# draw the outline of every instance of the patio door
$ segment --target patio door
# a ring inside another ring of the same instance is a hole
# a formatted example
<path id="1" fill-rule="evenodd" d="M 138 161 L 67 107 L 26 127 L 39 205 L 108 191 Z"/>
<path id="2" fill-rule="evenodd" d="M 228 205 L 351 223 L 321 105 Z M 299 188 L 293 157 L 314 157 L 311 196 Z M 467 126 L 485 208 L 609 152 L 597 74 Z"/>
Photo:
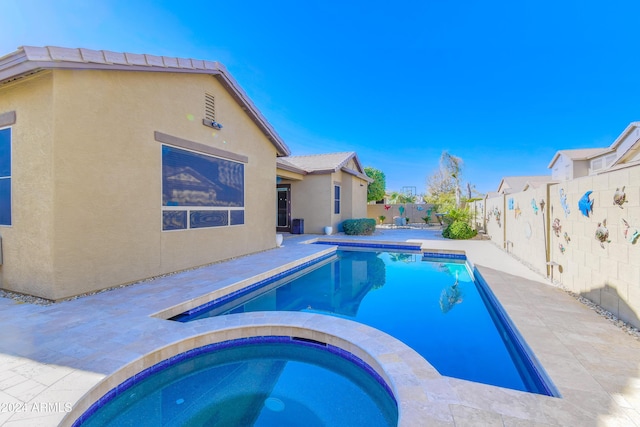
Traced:
<path id="1" fill-rule="evenodd" d="M 291 232 L 291 188 L 290 184 L 277 184 L 277 217 L 276 230 L 279 232 Z"/>

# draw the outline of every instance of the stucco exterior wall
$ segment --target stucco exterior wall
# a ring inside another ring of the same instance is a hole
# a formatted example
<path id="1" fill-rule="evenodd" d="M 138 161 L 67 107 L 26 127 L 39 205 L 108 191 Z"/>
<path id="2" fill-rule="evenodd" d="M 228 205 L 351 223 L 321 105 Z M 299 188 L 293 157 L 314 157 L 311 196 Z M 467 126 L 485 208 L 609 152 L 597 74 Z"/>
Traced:
<path id="1" fill-rule="evenodd" d="M 332 174 L 332 184 L 331 225 L 335 231 L 339 230 L 340 225 L 344 220 L 358 218 L 366 218 L 367 201 L 366 196 L 367 182 L 351 174 L 341 171 Z M 333 185 L 340 185 L 341 189 L 340 211 L 339 215 L 334 213 L 333 202 Z"/>
<path id="2" fill-rule="evenodd" d="M 302 181 L 291 181 L 283 180 L 282 183 L 287 183 L 291 184 L 291 215 L 292 219 L 300 218 L 304 220 L 304 232 L 307 234 L 319 234 L 323 233 L 323 227 L 328 226 L 332 224 L 333 201 L 333 188 L 331 174 L 320 174 L 316 175 L 306 175 Z"/>
<path id="3" fill-rule="evenodd" d="M 559 155 L 552 167 L 551 176 L 553 180 L 563 180 L 567 179 L 565 172 L 564 164 L 565 160 L 565 156 L 561 155 Z"/>
<path id="4" fill-rule="evenodd" d="M 350 180 L 352 188 L 351 201 L 352 209 L 351 214 L 351 218 L 367 218 L 367 194 L 368 182 L 359 178 L 350 175 Z"/>
<path id="5" fill-rule="evenodd" d="M 590 160 L 578 160 L 573 162 L 572 169 L 572 175 L 568 179 L 573 179 L 586 176 L 590 174 Z"/>
<path id="6" fill-rule="evenodd" d="M 51 125 L 41 133 L 50 140 L 43 160 L 51 169 L 52 199 L 45 203 L 51 211 L 51 220 L 37 244 L 50 245 L 51 251 L 46 289 L 36 288 L 14 275 L 5 276 L 5 288 L 57 299 L 197 266 L 274 247 L 275 243 L 275 148 L 241 109 L 214 77 L 206 75 L 117 71 L 53 70 L 52 75 L 51 109 L 47 114 L 41 114 L 24 125 L 31 127 L 37 121 L 50 121 Z M 154 139 L 155 131 L 249 157 L 245 167 L 245 225 L 162 232 L 161 143 Z M 217 121 L 225 127 L 218 131 L 202 124 L 205 91 L 215 96 Z M 39 216 L 31 214 L 16 217 L 16 230 L 32 226 L 40 221 Z M 34 114 L 32 104 L 23 104 L 17 111 L 20 118 Z M 16 134 L 14 148 L 22 149 L 20 145 Z M 19 90 L 29 91 L 31 82 Z M 16 263 L 31 265 L 26 259 Z M 15 197 L 23 197 L 18 188 Z M 16 175 L 16 186 L 22 178 Z"/>
<path id="7" fill-rule="evenodd" d="M 53 279 L 53 250 L 52 241 L 54 236 L 53 223 L 53 164 L 51 160 L 53 150 L 52 135 L 54 126 L 52 118 L 53 100 L 53 84 L 52 73 L 42 72 L 31 77 L 0 87 L 0 113 L 16 111 L 16 123 L 11 125 L 12 141 L 12 226 L 0 226 L 0 236 L 2 237 L 3 263 L 0 267 L 0 287 L 22 293 L 33 293 L 46 296 Z"/>
<path id="8" fill-rule="evenodd" d="M 291 184 L 291 219 L 299 218 L 304 219 L 304 234 L 323 234 L 323 227 L 332 226 L 334 233 L 338 231 L 339 225 L 346 219 L 366 217 L 367 204 L 366 199 L 367 182 L 348 173 L 340 171 L 334 173 L 305 175 L 303 179 L 298 181 L 282 179 L 281 184 Z M 341 189 L 340 214 L 334 214 L 334 185 L 339 185 Z"/>

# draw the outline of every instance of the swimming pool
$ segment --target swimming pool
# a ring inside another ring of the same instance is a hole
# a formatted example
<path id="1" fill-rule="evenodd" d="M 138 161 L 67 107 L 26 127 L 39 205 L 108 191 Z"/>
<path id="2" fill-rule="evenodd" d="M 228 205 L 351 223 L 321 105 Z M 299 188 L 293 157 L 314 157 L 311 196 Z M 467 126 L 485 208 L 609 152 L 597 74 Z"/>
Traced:
<path id="1" fill-rule="evenodd" d="M 352 250 L 340 250 L 332 257 L 322 259 L 302 272 L 296 271 L 293 279 L 279 278 L 264 283 L 174 317 L 173 320 L 190 321 L 212 316 L 253 311 L 299 311 L 316 312 L 349 319 L 377 328 L 404 342 L 423 356 L 443 375 L 540 394 L 556 395 L 553 385 L 526 346 L 491 292 L 476 272 L 472 272 L 462 256 L 451 255 L 445 258 L 436 258 L 417 252 L 395 252 Z"/>
<path id="2" fill-rule="evenodd" d="M 304 419 L 304 425 L 310 427 L 327 425 L 385 427 L 396 426 L 398 421 L 397 405 L 387 385 L 370 367 L 353 355 L 339 348 L 295 337 L 268 336 L 231 340 L 192 350 L 152 367 L 119 385 L 94 405 L 77 420 L 73 427 L 159 425 L 182 426 L 202 425 L 213 426 L 273 426 L 298 425 Z"/>

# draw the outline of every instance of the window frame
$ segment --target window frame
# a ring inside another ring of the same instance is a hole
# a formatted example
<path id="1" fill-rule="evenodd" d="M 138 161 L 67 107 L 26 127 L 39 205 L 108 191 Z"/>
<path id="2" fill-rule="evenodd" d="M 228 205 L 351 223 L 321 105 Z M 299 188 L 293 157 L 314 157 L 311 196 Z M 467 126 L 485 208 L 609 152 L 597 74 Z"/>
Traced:
<path id="1" fill-rule="evenodd" d="M 13 164 L 13 158 L 12 154 L 13 148 L 13 130 L 11 125 L 6 126 L 0 126 L 0 132 L 8 131 L 9 139 L 8 155 L 9 157 L 9 175 L 4 176 L 0 176 L 0 181 L 8 181 L 9 185 L 9 189 L 8 194 L 9 210 L 8 223 L 0 223 L 0 227 L 11 227 L 13 224 L 13 184 L 12 180 Z"/>
<path id="2" fill-rule="evenodd" d="M 236 160 L 189 148 L 176 144 L 161 142 L 160 146 L 161 158 L 161 166 L 160 170 L 161 180 L 160 187 L 161 195 L 161 199 L 164 200 L 164 147 L 197 155 L 202 157 L 215 159 L 236 164 L 242 165 L 242 206 L 219 206 L 185 205 L 179 206 L 169 205 L 165 205 L 163 200 L 161 207 L 161 232 L 169 232 L 202 229 L 208 229 L 234 227 L 245 225 L 246 198 L 246 169 L 244 166 L 245 162 Z M 226 212 L 226 220 L 222 223 L 218 225 L 198 225 L 195 219 L 200 215 L 206 215 L 206 211 L 213 214 Z M 166 228 L 165 219 L 165 212 L 185 212 L 185 217 L 186 227 Z M 238 222 L 238 218 L 241 218 L 241 222 Z"/>
<path id="3" fill-rule="evenodd" d="M 339 213 L 340 215 L 341 208 L 340 204 L 341 198 L 341 185 L 337 184 L 334 184 L 334 214 L 338 215 Z"/>

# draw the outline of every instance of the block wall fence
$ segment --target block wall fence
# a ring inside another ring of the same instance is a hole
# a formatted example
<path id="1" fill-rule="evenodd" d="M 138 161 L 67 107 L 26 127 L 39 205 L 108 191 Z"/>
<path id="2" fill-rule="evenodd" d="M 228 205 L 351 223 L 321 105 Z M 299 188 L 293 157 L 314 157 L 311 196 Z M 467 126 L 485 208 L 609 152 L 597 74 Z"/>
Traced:
<path id="1" fill-rule="evenodd" d="M 640 328 L 640 166 L 637 165 L 596 175 L 544 185 L 517 193 L 503 195 L 474 202 L 470 207 L 474 214 L 474 223 L 478 229 L 483 229 L 493 242 L 534 270 L 570 291 L 582 295 L 631 325 Z M 619 199 L 624 193 L 625 202 L 620 204 L 614 203 L 614 195 Z M 596 235 L 598 230 L 601 235 L 608 235 L 599 240 Z"/>
<path id="2" fill-rule="evenodd" d="M 422 218 L 427 216 L 427 212 L 431 209 L 431 215 L 430 224 L 437 224 L 436 211 L 433 204 L 421 204 L 407 203 L 405 204 L 367 204 L 367 218 L 375 219 L 377 224 L 380 224 L 379 217 L 382 216 L 386 216 L 382 224 L 394 224 L 394 217 L 398 217 L 401 216 L 409 219 L 409 223 L 418 223 L 423 224 L 425 223 Z M 400 214 L 400 207 L 404 208 L 403 215 Z"/>

